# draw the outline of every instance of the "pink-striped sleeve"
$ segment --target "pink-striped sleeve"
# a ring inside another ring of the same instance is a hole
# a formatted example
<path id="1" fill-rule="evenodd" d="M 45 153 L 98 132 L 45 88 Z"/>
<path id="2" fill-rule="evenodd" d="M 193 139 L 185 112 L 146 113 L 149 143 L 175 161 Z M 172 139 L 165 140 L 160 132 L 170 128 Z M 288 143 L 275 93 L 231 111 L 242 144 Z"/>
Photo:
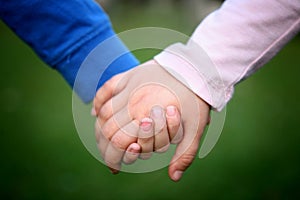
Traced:
<path id="1" fill-rule="evenodd" d="M 205 18 L 202 23 L 198 26 L 187 44 L 174 44 L 167 48 L 161 53 L 154 58 L 157 62 L 215 109 L 219 111 L 223 108 L 232 97 L 234 90 L 234 85 L 252 74 L 270 60 L 287 43 L 300 31 L 300 0 L 227 0 L 220 8 Z"/>

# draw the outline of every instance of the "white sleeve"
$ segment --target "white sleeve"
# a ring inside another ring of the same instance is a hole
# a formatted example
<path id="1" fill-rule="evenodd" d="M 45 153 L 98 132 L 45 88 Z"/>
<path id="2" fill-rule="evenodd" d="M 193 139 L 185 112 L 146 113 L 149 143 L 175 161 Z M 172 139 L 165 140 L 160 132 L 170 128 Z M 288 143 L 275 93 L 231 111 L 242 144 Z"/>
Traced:
<path id="1" fill-rule="evenodd" d="M 157 62 L 173 75 L 214 108 L 219 111 L 224 107 L 231 98 L 233 94 L 235 84 L 249 76 L 266 63 L 290 40 L 300 31 L 300 0 L 226 0 L 221 7 L 221 8 L 207 16 L 197 28 L 186 45 L 178 43 L 170 46 L 154 58 Z"/>

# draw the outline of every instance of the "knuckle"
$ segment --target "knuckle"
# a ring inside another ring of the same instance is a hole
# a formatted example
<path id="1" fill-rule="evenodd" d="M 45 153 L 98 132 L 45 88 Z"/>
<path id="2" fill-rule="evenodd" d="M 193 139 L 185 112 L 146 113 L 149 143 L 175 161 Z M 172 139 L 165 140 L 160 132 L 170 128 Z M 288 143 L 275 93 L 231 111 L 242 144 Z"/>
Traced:
<path id="1" fill-rule="evenodd" d="M 106 126 L 105 124 L 102 128 L 102 132 L 101 130 L 102 133 L 105 137 L 106 138 L 110 140 L 112 137 L 112 132 L 110 131 L 112 131 L 109 125 L 106 124 Z"/>
<path id="2" fill-rule="evenodd" d="M 112 145 L 116 148 L 123 150 L 125 150 L 127 146 L 125 141 L 123 139 L 121 135 L 119 133 L 118 135 L 114 135 L 114 136 L 111 141 Z"/>
<path id="3" fill-rule="evenodd" d="M 100 110 L 99 115 L 102 120 L 107 120 L 109 118 L 110 114 L 109 115 L 110 111 L 109 104 L 108 106 L 107 104 L 103 106 Z"/>
<path id="4" fill-rule="evenodd" d="M 103 101 L 103 93 L 105 92 L 104 87 L 103 85 L 97 92 L 94 98 L 94 105 L 96 106 Z"/>
<path id="5" fill-rule="evenodd" d="M 108 80 L 107 83 L 108 83 L 111 88 L 113 84 L 114 86 L 114 82 L 115 84 L 119 79 L 119 74 L 117 75 L 115 75 Z"/>
<path id="6" fill-rule="evenodd" d="M 94 102 L 99 100 L 101 97 L 101 89 L 102 91 L 101 87 L 96 93 L 94 100 Z"/>
<path id="7" fill-rule="evenodd" d="M 110 91 L 112 88 L 112 79 L 111 79 L 107 81 L 106 81 L 102 87 L 103 90 L 106 91 Z"/>
<path id="8" fill-rule="evenodd" d="M 188 154 L 184 154 L 181 156 L 179 161 L 181 166 L 185 169 L 189 167 L 193 161 L 195 157 L 195 154 L 187 153 Z"/>

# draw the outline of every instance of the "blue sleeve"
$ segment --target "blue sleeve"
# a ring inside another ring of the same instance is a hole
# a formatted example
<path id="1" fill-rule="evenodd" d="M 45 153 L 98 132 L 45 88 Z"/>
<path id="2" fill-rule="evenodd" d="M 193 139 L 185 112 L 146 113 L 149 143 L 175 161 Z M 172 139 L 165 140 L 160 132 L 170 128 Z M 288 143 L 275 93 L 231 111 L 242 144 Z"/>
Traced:
<path id="1" fill-rule="evenodd" d="M 0 17 L 20 38 L 30 45 L 43 61 L 53 68 L 59 71 L 69 84 L 73 87 L 75 82 L 76 76 L 82 63 L 90 52 L 99 44 L 111 37 L 110 41 L 97 55 L 89 65 L 94 65 L 91 69 L 101 68 L 103 72 L 102 76 L 98 77 L 97 88 L 99 88 L 103 83 L 114 75 L 128 70 L 139 64 L 139 63 L 116 35 L 112 28 L 108 17 L 96 2 L 92 0 L 65 0 L 61 1 L 55 0 L 0 0 Z M 90 70 L 85 76 L 81 76 L 75 89 L 79 96 L 86 102 L 91 101 L 95 93 L 95 88 L 89 88 L 90 79 L 89 75 L 94 73 Z M 120 56 L 111 63 L 107 63 L 107 56 L 117 49 Z"/>

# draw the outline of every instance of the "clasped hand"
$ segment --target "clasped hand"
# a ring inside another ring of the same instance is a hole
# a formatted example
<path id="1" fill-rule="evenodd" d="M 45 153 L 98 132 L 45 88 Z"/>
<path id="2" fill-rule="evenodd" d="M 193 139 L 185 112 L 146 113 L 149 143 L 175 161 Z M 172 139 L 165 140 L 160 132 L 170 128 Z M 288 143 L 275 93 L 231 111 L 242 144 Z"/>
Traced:
<path id="1" fill-rule="evenodd" d="M 209 121 L 209 105 L 196 95 L 182 83 L 176 79 L 158 64 L 154 61 L 150 61 L 127 72 L 115 76 L 105 83 L 103 87 L 99 89 L 94 100 L 94 110 L 97 117 L 95 125 L 95 130 L 98 147 L 102 157 L 107 165 L 113 173 L 117 173 L 121 168 L 121 163 L 132 164 L 137 158 L 146 159 L 150 158 L 153 152 L 162 153 L 166 151 L 171 143 L 176 144 L 177 147 L 169 166 L 169 175 L 172 180 L 177 181 L 181 179 L 183 173 L 190 165 L 194 159 L 197 152 L 201 136 L 205 127 Z"/>

